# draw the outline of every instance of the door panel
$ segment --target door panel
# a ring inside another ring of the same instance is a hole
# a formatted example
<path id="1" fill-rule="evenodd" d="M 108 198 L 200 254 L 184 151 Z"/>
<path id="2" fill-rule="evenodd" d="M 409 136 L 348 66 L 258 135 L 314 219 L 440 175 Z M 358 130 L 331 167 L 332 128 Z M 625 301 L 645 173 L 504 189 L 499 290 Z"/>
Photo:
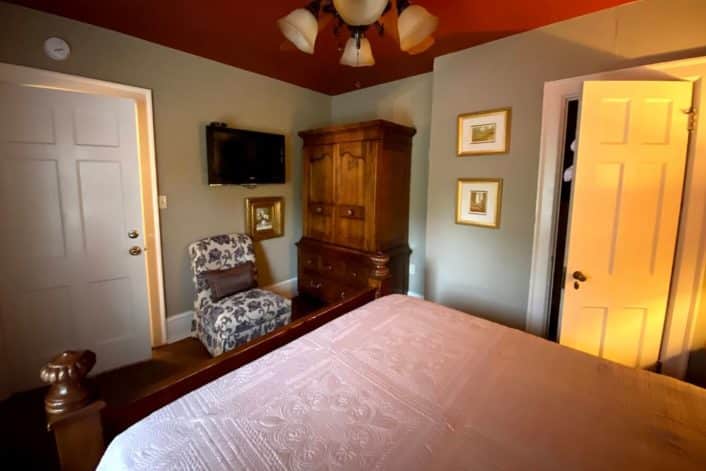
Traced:
<path id="1" fill-rule="evenodd" d="M 327 145 L 309 148 L 307 153 L 309 178 L 309 201 L 312 203 L 332 203 L 334 199 L 333 189 L 334 185 L 334 172 L 333 168 L 334 164 L 333 149 L 333 145 Z"/>
<path id="2" fill-rule="evenodd" d="M 370 188 L 374 188 L 370 181 L 374 174 L 373 169 L 374 147 L 378 144 L 373 141 L 344 142 L 337 146 L 336 159 L 336 183 L 335 188 L 337 205 L 335 227 L 335 239 L 338 244 L 362 249 L 366 249 L 366 232 L 368 220 L 365 213 L 366 202 L 371 195 L 366 194 Z"/>
<path id="3" fill-rule="evenodd" d="M 560 334 L 560 342 L 565 345 L 630 366 L 646 367 L 657 363 L 668 298 L 677 235 L 688 140 L 688 116 L 685 112 L 691 108 L 692 85 L 687 82 L 585 82 L 582 97 L 575 179 L 570 222 Z"/>
<path id="4" fill-rule="evenodd" d="M 0 253 L 0 319 L 4 344 L 9 357 L 11 382 L 10 389 L 16 391 L 38 386 L 38 369 L 54 355 L 68 349 L 91 349 L 97 353 L 97 372 L 148 359 L 151 355 L 145 260 L 142 255 L 133 257 L 127 252 L 131 245 L 144 246 L 140 196 L 135 102 L 126 99 L 0 84 L 0 215 L 9 229 L 0 232 L 1 246 L 13 248 Z M 132 229 L 140 231 L 139 239 L 129 239 L 126 234 Z"/>

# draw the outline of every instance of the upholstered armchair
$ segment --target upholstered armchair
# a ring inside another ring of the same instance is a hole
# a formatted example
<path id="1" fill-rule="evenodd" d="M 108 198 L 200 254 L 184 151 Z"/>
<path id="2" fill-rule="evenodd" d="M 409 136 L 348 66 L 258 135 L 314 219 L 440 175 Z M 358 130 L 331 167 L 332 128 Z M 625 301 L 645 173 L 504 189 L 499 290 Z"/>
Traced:
<path id="1" fill-rule="evenodd" d="M 215 300 L 206 278 L 215 271 L 229 270 L 249 262 L 256 263 L 252 240 L 247 234 L 228 234 L 206 238 L 193 243 L 188 248 L 190 256 L 194 282 L 196 289 L 193 326 L 194 335 L 200 339 L 212 356 L 231 350 L 288 323 L 291 317 L 291 301 L 271 292 L 256 287 Z"/>

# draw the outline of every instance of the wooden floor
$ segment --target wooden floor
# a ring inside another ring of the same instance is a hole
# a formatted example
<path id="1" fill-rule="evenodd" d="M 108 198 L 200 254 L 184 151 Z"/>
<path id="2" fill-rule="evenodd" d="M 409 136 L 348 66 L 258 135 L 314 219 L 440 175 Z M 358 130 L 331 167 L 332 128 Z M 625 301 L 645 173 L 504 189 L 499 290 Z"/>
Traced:
<path id="1" fill-rule="evenodd" d="M 46 387 L 14 395 L 0 403 L 0 469 L 43 470 L 54 470 L 59 468 L 52 434 L 47 431 L 43 403 Z M 188 338 L 153 350 L 152 358 L 147 361 L 97 375 L 94 379 L 100 397 L 106 401 L 109 407 L 123 405 L 147 394 L 163 385 L 185 376 L 198 369 L 212 358 L 204 347 L 196 338 Z M 304 298 L 293 298 L 292 315 L 293 320 L 305 316 L 322 306 Z"/>

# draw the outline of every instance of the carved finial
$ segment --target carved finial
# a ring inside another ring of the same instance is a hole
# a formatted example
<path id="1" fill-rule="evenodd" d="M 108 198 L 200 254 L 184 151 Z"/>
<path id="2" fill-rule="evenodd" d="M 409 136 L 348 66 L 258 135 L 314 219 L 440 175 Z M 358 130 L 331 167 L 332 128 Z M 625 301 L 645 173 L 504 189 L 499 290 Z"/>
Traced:
<path id="1" fill-rule="evenodd" d="M 371 275 L 373 278 L 380 279 L 384 279 L 389 277 L 391 273 L 388 265 L 390 260 L 389 256 L 383 253 L 377 253 L 369 257 L 374 266 L 374 270 Z"/>
<path id="2" fill-rule="evenodd" d="M 88 404 L 92 398 L 91 392 L 84 383 L 84 378 L 96 363 L 96 355 L 91 351 L 85 350 L 83 351 L 68 351 L 61 354 L 56 357 L 41 369 L 40 374 L 42 381 L 51 385 L 45 399 L 45 409 L 48 414 L 61 414 L 78 409 Z"/>

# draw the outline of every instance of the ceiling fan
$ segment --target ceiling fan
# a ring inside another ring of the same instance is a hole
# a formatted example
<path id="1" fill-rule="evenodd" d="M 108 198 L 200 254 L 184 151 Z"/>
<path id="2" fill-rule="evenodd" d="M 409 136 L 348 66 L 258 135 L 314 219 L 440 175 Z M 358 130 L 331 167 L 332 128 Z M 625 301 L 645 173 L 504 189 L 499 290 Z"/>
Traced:
<path id="1" fill-rule="evenodd" d="M 285 37 L 300 51 L 310 54 L 314 53 L 315 43 L 319 30 L 324 28 L 331 20 L 335 21 L 333 30 L 336 37 L 347 32 L 349 36 L 340 59 L 341 64 L 354 67 L 373 66 L 375 62 L 370 43 L 366 36 L 371 28 L 382 36 L 387 31 L 398 40 L 401 50 L 411 54 L 418 54 L 430 48 L 434 42 L 433 34 L 438 25 L 438 18 L 432 15 L 422 6 L 414 5 L 408 0 L 312 0 L 305 7 L 296 9 L 278 21 L 278 26 Z"/>

